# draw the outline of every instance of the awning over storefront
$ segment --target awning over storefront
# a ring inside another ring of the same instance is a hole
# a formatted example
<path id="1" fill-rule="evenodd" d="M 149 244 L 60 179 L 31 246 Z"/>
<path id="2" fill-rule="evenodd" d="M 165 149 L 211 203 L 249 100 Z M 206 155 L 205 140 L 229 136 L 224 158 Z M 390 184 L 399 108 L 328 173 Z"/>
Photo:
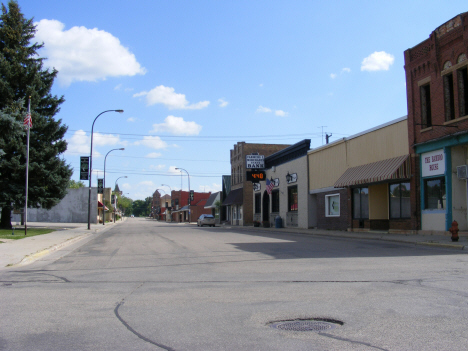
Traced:
<path id="1" fill-rule="evenodd" d="M 227 196 L 223 203 L 222 204 L 223 206 L 236 205 L 243 204 L 243 188 L 238 189 L 232 190 L 231 191 Z"/>
<path id="2" fill-rule="evenodd" d="M 362 184 L 367 184 L 391 180 L 398 179 L 405 179 L 410 178 L 411 173 L 410 168 L 410 163 L 409 154 L 397 157 L 368 164 L 347 169 L 339 179 L 335 182 L 334 187 L 339 188 Z"/>
<path id="3" fill-rule="evenodd" d="M 103 207 L 103 203 L 99 201 L 98 202 L 98 207 L 102 208 Z M 105 211 L 108 211 L 109 210 L 107 206 L 105 207 Z"/>

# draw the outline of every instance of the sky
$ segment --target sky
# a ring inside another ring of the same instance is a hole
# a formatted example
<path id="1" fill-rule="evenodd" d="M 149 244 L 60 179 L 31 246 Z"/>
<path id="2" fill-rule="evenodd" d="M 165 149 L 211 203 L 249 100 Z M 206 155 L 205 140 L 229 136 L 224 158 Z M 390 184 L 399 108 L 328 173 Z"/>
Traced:
<path id="1" fill-rule="evenodd" d="M 18 0 L 25 18 L 33 18 L 37 28 L 35 41 L 45 43 L 40 55 L 47 58 L 44 65 L 59 71 L 51 93 L 66 98 L 57 117 L 69 128 L 65 136 L 69 148 L 63 156 L 74 170 L 73 179 L 79 181 L 80 156 L 90 155 L 90 138 L 93 121 L 102 111 L 124 109 L 123 113 L 105 112 L 96 119 L 93 131 L 93 187 L 103 177 L 105 160 L 106 186 L 114 188 L 116 182 L 126 196 L 134 200 L 146 198 L 159 188 L 161 194 L 187 188 L 200 192 L 221 191 L 222 175 L 230 175 L 230 151 L 237 142 L 291 144 L 311 138 L 311 149 L 325 144 L 325 133 L 331 135 L 330 143 L 407 115 L 404 51 L 427 39 L 432 31 L 458 14 L 468 11 L 467 0 L 357 1 L 257 1 L 99 0 L 64 1 L 60 0 Z"/>

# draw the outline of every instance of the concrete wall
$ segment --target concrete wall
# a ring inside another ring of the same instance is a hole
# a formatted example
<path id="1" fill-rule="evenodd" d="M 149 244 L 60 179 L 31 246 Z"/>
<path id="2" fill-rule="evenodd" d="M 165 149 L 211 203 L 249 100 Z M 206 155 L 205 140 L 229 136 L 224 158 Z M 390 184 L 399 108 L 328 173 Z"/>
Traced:
<path id="1" fill-rule="evenodd" d="M 89 187 L 84 187 L 86 188 L 68 189 L 67 195 L 63 198 L 61 202 L 49 210 L 44 209 L 28 208 L 27 221 L 30 222 L 43 222 L 66 223 L 88 223 L 88 205 Z M 97 188 L 91 188 L 91 223 L 97 223 L 97 213 L 98 209 L 97 198 Z M 12 214 L 12 222 L 21 222 L 21 215 L 17 214 Z"/>

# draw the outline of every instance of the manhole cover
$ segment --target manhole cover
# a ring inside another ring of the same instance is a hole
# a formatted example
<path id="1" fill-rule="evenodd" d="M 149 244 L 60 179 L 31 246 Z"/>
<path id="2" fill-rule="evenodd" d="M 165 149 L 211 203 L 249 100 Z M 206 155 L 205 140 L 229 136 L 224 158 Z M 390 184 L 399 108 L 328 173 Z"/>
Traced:
<path id="1" fill-rule="evenodd" d="M 319 332 L 334 329 L 336 328 L 338 324 L 326 321 L 320 320 L 294 320 L 288 321 L 277 322 L 270 324 L 271 328 L 289 331 L 314 331 Z"/>

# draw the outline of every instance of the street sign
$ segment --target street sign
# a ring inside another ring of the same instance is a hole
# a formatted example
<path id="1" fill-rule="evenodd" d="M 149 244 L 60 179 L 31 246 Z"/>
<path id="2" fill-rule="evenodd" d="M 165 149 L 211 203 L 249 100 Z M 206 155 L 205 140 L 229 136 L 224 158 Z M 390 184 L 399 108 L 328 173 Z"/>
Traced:
<path id="1" fill-rule="evenodd" d="M 264 161 L 264 155 L 246 155 L 246 168 L 249 169 L 263 169 L 265 168 Z"/>
<path id="2" fill-rule="evenodd" d="M 89 180 L 89 156 L 84 156 L 86 157 L 80 157 L 80 180 Z"/>
<path id="3" fill-rule="evenodd" d="M 98 179 L 98 194 L 103 194 L 103 189 L 104 191 L 103 184 L 103 179 L 101 178 L 102 179 Z"/>
<path id="4" fill-rule="evenodd" d="M 246 174 L 246 180 L 255 183 L 257 183 L 266 179 L 265 176 L 265 171 L 247 171 Z"/>

